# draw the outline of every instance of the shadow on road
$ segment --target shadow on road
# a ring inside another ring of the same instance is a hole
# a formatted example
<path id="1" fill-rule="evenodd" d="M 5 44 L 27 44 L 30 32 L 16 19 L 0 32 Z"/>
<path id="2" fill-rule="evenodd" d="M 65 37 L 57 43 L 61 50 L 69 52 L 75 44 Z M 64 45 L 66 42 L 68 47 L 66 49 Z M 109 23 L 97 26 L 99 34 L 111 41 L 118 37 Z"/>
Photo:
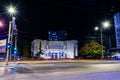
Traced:
<path id="1" fill-rule="evenodd" d="M 16 67 L 17 68 L 13 71 L 15 72 L 20 73 L 33 73 L 33 71 L 25 67 L 20 66 Z"/>

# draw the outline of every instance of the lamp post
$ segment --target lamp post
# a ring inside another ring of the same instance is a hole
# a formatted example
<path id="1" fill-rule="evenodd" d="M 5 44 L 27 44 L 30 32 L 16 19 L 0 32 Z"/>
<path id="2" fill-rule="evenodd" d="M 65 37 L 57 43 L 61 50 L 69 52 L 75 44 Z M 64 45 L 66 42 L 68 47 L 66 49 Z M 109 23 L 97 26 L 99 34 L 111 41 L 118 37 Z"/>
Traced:
<path id="1" fill-rule="evenodd" d="M 101 58 L 103 61 L 104 57 L 103 44 L 103 29 L 109 28 L 110 26 L 110 22 L 108 21 L 104 21 L 103 23 L 102 21 L 102 26 L 98 27 L 95 27 L 95 30 L 99 30 L 100 28 L 100 34 L 101 40 L 100 38 L 101 46 Z"/>
<path id="2" fill-rule="evenodd" d="M 13 6 L 9 6 L 8 8 L 7 6 L 7 12 L 12 16 L 12 20 L 10 21 L 9 22 L 9 29 L 8 34 L 7 47 L 6 60 L 6 65 L 8 65 L 9 56 L 12 49 L 11 47 L 12 45 L 13 32 L 13 28 L 15 24 L 14 21 L 15 23 L 15 18 L 13 16 L 16 12 L 14 7 Z"/>
<path id="3" fill-rule="evenodd" d="M 101 55 L 101 59 L 104 59 L 104 55 L 103 48 L 103 33 L 102 35 L 103 30 L 102 32 L 103 29 L 101 27 L 100 31 L 101 35 L 101 50 L 102 54 Z"/>

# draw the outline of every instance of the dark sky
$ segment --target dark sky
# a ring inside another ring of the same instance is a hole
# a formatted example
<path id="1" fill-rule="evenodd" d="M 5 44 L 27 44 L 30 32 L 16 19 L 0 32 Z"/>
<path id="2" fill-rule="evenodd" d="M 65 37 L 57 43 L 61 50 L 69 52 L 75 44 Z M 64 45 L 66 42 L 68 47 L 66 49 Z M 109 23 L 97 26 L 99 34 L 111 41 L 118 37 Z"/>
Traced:
<path id="1" fill-rule="evenodd" d="M 100 22 L 106 19 L 111 21 L 112 24 L 114 24 L 113 19 L 113 15 L 118 12 L 120 12 L 120 1 L 118 0 L 7 0 L 0 0 L 0 6 L 4 6 L 2 5 L 11 3 L 15 5 L 17 5 L 18 11 L 19 12 L 16 16 L 16 23 L 19 30 L 19 38 L 27 40 L 31 40 L 35 38 L 35 37 L 41 39 L 48 39 L 48 31 L 51 30 L 64 30 L 68 32 L 68 39 L 74 39 L 83 40 L 86 35 L 90 34 L 93 29 L 96 25 L 100 25 Z M 3 13 L 2 12 L 1 17 L 3 17 Z M 115 25 L 111 26 L 114 27 L 114 26 Z M 5 10 L 0 10 L 3 11 Z M 113 28 L 112 31 L 114 30 Z M 4 15 L 5 17 L 5 14 Z"/>

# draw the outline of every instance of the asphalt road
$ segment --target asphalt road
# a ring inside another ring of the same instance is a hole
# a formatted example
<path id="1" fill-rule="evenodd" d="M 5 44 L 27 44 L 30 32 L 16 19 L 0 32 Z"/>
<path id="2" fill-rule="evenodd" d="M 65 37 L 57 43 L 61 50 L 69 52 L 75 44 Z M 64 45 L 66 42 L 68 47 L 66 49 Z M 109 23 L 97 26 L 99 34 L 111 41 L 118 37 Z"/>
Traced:
<path id="1" fill-rule="evenodd" d="M 43 64 L 35 63 L 24 63 L 20 64 L 16 64 L 18 65 L 10 69 L 14 70 L 11 73 L 7 74 L 3 75 L 5 76 L 0 76 L 0 80 L 69 80 L 67 79 L 71 80 L 75 80 L 73 79 L 78 80 L 120 80 L 120 70 L 119 66 L 120 68 L 120 63 L 89 63 L 91 64 L 87 63 L 47 63 Z"/>
<path id="2" fill-rule="evenodd" d="M 21 73 L 44 73 L 48 72 L 46 73 L 51 72 L 57 72 L 61 71 L 59 72 L 66 71 L 77 71 L 75 70 L 79 71 L 77 70 L 81 71 L 90 70 L 95 70 L 96 72 L 97 69 L 101 70 L 99 69 L 103 70 L 102 69 L 106 70 L 110 69 L 108 70 L 118 69 L 120 65 L 119 63 L 89 63 L 91 64 L 87 63 L 81 63 L 77 62 L 79 63 L 45 63 L 47 64 L 42 63 L 44 64 L 34 63 L 30 64 L 32 63 L 19 64 L 14 68 L 16 68 L 16 72 Z"/>

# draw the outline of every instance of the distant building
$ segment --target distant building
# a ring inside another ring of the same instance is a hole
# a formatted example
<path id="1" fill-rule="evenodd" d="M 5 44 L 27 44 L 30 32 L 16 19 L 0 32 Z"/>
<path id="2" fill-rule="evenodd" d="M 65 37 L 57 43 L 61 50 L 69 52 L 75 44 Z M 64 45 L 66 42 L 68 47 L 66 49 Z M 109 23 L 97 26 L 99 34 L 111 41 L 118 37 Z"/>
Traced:
<path id="1" fill-rule="evenodd" d="M 1 57 L 1 56 L 5 58 L 6 54 L 6 47 L 7 39 L 1 39 L 0 42 L 0 59 Z"/>
<path id="2" fill-rule="evenodd" d="M 50 30 L 48 33 L 48 40 L 53 41 L 60 41 L 67 40 L 67 32 L 65 31 L 60 31 L 62 30 L 58 31 L 54 30 L 56 31 L 52 30 Z"/>
<path id="3" fill-rule="evenodd" d="M 118 13 L 114 15 L 115 30 L 116 40 L 116 48 L 120 48 L 120 13 Z"/>
<path id="4" fill-rule="evenodd" d="M 39 56 L 43 58 L 56 59 L 62 59 L 67 58 L 74 59 L 77 55 L 78 57 L 78 41 L 76 40 L 71 40 L 57 41 L 52 41 L 37 39 L 36 39 L 32 41 L 31 46 L 31 50 L 33 58 L 35 56 L 37 56 L 35 55 L 41 51 L 44 53 Z"/>

